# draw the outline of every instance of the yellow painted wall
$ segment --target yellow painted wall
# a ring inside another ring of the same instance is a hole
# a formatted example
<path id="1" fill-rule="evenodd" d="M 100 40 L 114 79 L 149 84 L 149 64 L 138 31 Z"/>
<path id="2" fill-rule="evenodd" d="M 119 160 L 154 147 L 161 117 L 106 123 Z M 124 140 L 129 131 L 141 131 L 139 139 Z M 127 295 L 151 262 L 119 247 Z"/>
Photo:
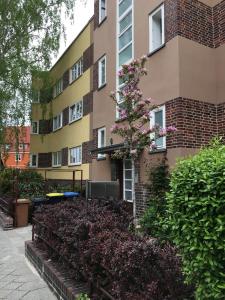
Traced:
<path id="1" fill-rule="evenodd" d="M 63 127 L 56 131 L 46 135 L 35 135 L 31 134 L 31 153 L 44 153 L 55 152 L 67 147 L 70 148 L 78 146 L 85 142 L 89 141 L 91 135 L 90 130 L 91 126 L 90 121 L 91 123 L 90 115 L 86 115 L 81 119 Z M 82 100 L 83 96 L 90 92 L 91 86 L 91 70 L 89 69 L 83 73 L 81 77 L 69 85 L 61 94 L 56 97 L 49 103 L 44 105 L 36 103 L 32 104 L 32 120 L 35 121 L 43 119 L 43 106 L 46 111 L 44 114 L 44 119 L 49 119 L 63 111 L 67 107 L 72 105 L 77 101 Z M 59 60 L 50 71 L 50 74 L 54 81 L 55 81 L 62 77 L 65 71 L 71 68 L 81 57 L 86 49 L 92 44 L 93 40 L 92 29 L 93 31 L 93 19 L 65 52 Z M 90 164 L 83 164 L 79 166 L 69 166 L 50 169 L 54 170 L 47 173 L 47 178 L 52 179 L 72 179 L 72 172 L 61 172 L 53 171 L 57 169 L 64 170 L 83 170 L 83 180 L 89 179 L 90 168 Z M 76 179 L 80 179 L 80 173 L 76 172 Z M 40 171 L 44 177 L 45 172 L 41 170 Z"/>

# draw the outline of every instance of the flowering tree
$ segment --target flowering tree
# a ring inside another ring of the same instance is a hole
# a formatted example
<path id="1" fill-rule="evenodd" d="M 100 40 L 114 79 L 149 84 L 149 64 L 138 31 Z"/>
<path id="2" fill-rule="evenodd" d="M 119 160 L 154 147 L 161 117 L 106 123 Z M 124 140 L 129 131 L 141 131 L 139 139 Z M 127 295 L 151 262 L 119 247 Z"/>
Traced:
<path id="1" fill-rule="evenodd" d="M 143 150 L 148 147 L 152 150 L 157 147 L 155 143 L 156 139 L 164 136 L 169 133 L 176 131 L 175 127 L 171 126 L 167 128 L 162 128 L 157 124 L 151 127 L 150 126 L 151 111 L 158 107 L 152 104 L 151 98 L 145 98 L 139 87 L 140 78 L 148 74 L 145 65 L 147 58 L 145 55 L 140 59 L 135 59 L 129 64 L 123 65 L 118 74 L 122 87 L 119 91 L 111 92 L 111 97 L 116 103 L 118 111 L 118 119 L 115 124 L 111 128 L 111 133 L 119 135 L 123 139 L 125 147 L 123 149 L 116 151 L 113 157 L 116 158 L 131 158 L 133 162 L 137 159 Z"/>

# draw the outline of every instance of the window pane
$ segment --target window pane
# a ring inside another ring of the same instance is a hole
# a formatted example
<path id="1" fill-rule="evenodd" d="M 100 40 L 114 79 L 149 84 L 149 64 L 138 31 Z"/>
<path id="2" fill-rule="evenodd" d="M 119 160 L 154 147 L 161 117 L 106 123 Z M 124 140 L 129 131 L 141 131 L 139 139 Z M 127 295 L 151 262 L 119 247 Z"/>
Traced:
<path id="1" fill-rule="evenodd" d="M 102 59 L 101 66 L 101 76 L 102 76 L 101 80 L 101 84 L 104 84 L 106 80 L 105 76 L 106 68 L 106 63 L 105 58 L 103 61 Z"/>
<path id="2" fill-rule="evenodd" d="M 132 201 L 132 191 L 125 191 L 125 200 L 129 200 Z"/>
<path id="3" fill-rule="evenodd" d="M 126 28 L 130 25 L 132 24 L 132 12 L 131 12 L 121 20 L 119 25 L 120 27 L 120 33 Z"/>
<path id="4" fill-rule="evenodd" d="M 162 110 L 160 111 L 155 112 L 155 124 L 161 126 L 159 127 L 163 127 L 163 114 Z"/>
<path id="5" fill-rule="evenodd" d="M 126 170 L 125 173 L 125 179 L 132 179 L 132 171 L 130 170 Z"/>
<path id="6" fill-rule="evenodd" d="M 132 181 L 130 180 L 125 180 L 125 189 L 132 190 Z"/>
<path id="7" fill-rule="evenodd" d="M 125 160 L 125 169 L 132 169 L 132 161 L 130 160 Z"/>
<path id="8" fill-rule="evenodd" d="M 123 0 L 119 5 L 119 16 L 120 16 L 131 6 L 132 2 L 132 0 Z"/>
<path id="9" fill-rule="evenodd" d="M 161 137 L 157 139 L 156 139 L 155 143 L 156 143 L 157 148 L 163 148 L 163 139 L 165 138 Z"/>
<path id="10" fill-rule="evenodd" d="M 132 44 L 130 45 L 119 54 L 119 61 L 120 67 L 123 63 L 124 64 L 129 61 L 132 57 Z"/>
<path id="11" fill-rule="evenodd" d="M 101 6 L 100 10 L 101 8 L 100 14 L 101 12 L 101 17 L 100 17 L 102 21 L 105 17 L 106 15 L 106 0 L 101 0 Z"/>
<path id="12" fill-rule="evenodd" d="M 125 46 L 130 42 L 131 42 L 132 38 L 132 26 L 120 36 L 119 41 L 119 50 L 123 48 Z"/>
<path id="13" fill-rule="evenodd" d="M 152 50 L 154 50 L 161 46 L 162 44 L 162 12 L 160 9 L 152 18 Z"/>

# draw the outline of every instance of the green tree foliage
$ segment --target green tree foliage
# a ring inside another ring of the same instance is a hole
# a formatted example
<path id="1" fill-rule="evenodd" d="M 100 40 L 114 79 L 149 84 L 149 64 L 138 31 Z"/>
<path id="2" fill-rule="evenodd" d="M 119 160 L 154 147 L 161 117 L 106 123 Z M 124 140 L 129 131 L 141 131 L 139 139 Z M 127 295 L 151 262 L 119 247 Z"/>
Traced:
<path id="1" fill-rule="evenodd" d="M 196 299 L 201 300 L 210 299 L 224 299 L 225 291 L 225 146 L 215 142 L 211 147 L 203 149 L 195 156 L 179 162 L 176 168 L 172 173 L 167 205 L 168 213 L 167 224 L 171 230 L 173 240 L 179 250 L 183 260 L 183 270 L 189 283 L 196 285 Z"/>
<path id="2" fill-rule="evenodd" d="M 8 125 L 18 125 L 24 122 L 25 117 L 30 108 L 30 103 L 31 97 L 30 91 L 33 72 L 44 70 L 49 68 L 52 55 L 56 53 L 59 47 L 59 42 L 60 34 L 65 31 L 61 22 L 61 15 L 62 9 L 68 13 L 68 17 L 72 17 L 73 8 L 76 0 L 0 0 L 0 94 L 0 128 L 4 127 Z M 2 144 L 4 138 L 0 129 L 0 142 Z"/>

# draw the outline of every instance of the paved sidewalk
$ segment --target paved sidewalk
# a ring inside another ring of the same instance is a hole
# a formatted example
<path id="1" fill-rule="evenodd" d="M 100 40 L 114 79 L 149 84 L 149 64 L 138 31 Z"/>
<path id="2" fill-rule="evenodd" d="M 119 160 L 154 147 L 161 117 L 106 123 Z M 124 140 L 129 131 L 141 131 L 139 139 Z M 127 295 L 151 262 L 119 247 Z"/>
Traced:
<path id="1" fill-rule="evenodd" d="M 17 300 L 21 299 L 26 300 L 56 300 L 56 297 L 52 293 L 44 281 L 40 277 L 39 275 L 25 257 L 24 252 L 24 242 L 31 239 L 31 227 L 25 227 L 27 228 L 16 229 L 8 231 L 3 231 L 0 227 L 0 299 L 9 300 Z"/>

